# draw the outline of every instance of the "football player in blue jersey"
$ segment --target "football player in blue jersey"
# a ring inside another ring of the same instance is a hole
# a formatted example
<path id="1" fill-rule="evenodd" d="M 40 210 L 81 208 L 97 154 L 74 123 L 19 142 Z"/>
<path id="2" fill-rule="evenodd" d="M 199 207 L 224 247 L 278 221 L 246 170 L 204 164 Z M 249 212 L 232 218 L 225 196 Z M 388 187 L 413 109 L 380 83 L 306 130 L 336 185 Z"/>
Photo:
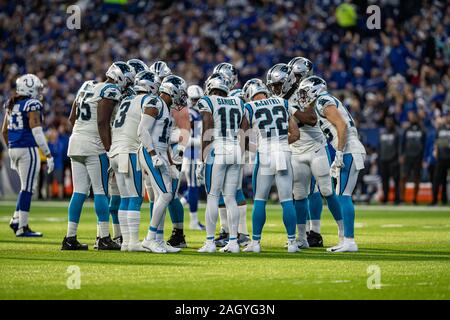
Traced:
<path id="1" fill-rule="evenodd" d="M 42 237 L 43 233 L 31 231 L 28 222 L 32 196 L 36 190 L 38 177 L 41 163 L 38 151 L 38 147 L 44 153 L 47 159 L 47 173 L 53 172 L 54 166 L 54 161 L 49 148 L 42 128 L 43 114 L 43 106 L 41 100 L 41 92 L 43 88 L 43 84 L 37 76 L 33 74 L 27 74 L 18 78 L 16 82 L 16 94 L 6 104 L 6 112 L 3 124 L 2 131 L 5 141 L 8 145 L 12 168 L 18 172 L 21 184 L 21 189 L 18 198 L 15 212 L 10 222 L 10 227 L 18 237 Z"/>

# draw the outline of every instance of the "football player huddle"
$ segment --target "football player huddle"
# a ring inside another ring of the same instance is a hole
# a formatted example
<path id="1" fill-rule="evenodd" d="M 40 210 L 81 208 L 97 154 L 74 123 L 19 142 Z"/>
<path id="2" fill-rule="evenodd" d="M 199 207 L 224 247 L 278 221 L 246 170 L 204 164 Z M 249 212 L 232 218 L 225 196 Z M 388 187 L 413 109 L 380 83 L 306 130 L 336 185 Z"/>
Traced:
<path id="1" fill-rule="evenodd" d="M 278 63 L 268 70 L 266 82 L 256 78 L 248 80 L 241 89 L 237 89 L 238 71 L 231 63 L 221 63 L 216 66 L 202 88 L 197 85 L 188 86 L 183 78 L 173 74 L 165 62 L 157 61 L 149 67 L 139 59 L 115 62 L 107 69 L 105 82 L 90 80 L 83 83 L 76 96 L 69 119 L 73 126 L 68 152 L 71 162 L 74 189 L 68 210 L 68 229 L 62 243 L 62 250 L 87 250 L 88 246 L 77 241 L 77 232 L 83 205 L 92 188 L 97 219 L 97 236 L 94 248 L 100 250 L 142 251 L 157 253 L 176 253 L 187 246 L 184 233 L 184 205 L 189 205 L 191 230 L 206 230 L 206 239 L 199 253 L 225 252 L 261 252 L 262 231 L 266 220 L 266 205 L 272 185 L 276 183 L 287 239 L 286 247 L 289 254 L 310 247 L 323 247 L 320 222 L 324 198 L 337 224 L 339 243 L 327 250 L 331 252 L 353 252 L 358 250 L 354 237 L 355 212 L 352 197 L 360 169 L 364 168 L 365 149 L 359 140 L 354 121 L 344 105 L 328 91 L 326 81 L 314 75 L 311 60 L 297 56 L 287 64 Z M 17 236 L 43 236 L 28 227 L 28 217 L 39 159 L 36 155 L 38 146 L 47 157 L 48 170 L 52 170 L 52 158 L 42 131 L 42 105 L 38 98 L 43 85 L 35 75 L 24 75 L 17 80 L 17 94 L 8 102 L 3 134 L 9 145 L 11 159 L 21 179 L 21 190 L 10 225 Z M 243 168 L 248 155 L 254 155 L 252 182 L 253 199 L 251 240 L 248 232 L 246 199 L 242 190 Z M 150 225 L 143 241 L 139 240 L 140 217 L 145 190 L 150 200 Z M 203 184 L 207 195 L 205 226 L 197 217 L 199 195 Z M 173 225 L 173 231 L 168 241 L 164 241 L 164 222 L 167 208 Z M 187 191 L 183 196 L 178 196 L 182 173 L 186 177 Z M 220 216 L 220 234 L 215 235 Z M 110 236 L 110 218 L 114 235 Z"/>

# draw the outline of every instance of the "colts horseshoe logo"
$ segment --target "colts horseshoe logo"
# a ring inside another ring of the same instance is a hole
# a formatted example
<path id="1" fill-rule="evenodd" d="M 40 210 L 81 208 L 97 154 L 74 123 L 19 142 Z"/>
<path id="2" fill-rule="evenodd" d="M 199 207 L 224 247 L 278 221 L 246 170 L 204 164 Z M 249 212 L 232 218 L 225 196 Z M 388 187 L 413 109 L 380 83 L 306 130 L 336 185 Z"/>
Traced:
<path id="1" fill-rule="evenodd" d="M 32 88 L 34 85 L 34 79 L 26 78 L 25 81 L 25 85 L 30 88 Z M 30 80 L 31 81 L 31 85 L 27 82 Z"/>

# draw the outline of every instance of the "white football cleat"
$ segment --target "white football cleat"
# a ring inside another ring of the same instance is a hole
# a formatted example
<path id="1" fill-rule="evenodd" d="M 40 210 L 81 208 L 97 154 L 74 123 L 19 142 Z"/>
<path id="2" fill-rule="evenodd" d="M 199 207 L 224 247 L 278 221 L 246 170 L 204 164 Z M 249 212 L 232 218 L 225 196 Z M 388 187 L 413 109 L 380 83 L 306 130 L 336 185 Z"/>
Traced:
<path id="1" fill-rule="evenodd" d="M 190 230 L 194 230 L 201 231 L 206 230 L 206 227 L 198 221 L 191 221 L 190 224 Z"/>
<path id="2" fill-rule="evenodd" d="M 358 251 L 358 247 L 355 241 L 353 240 L 344 240 L 343 244 L 339 247 L 332 250 L 329 252 L 356 252 Z"/>
<path id="3" fill-rule="evenodd" d="M 163 240 L 160 240 L 161 247 L 163 247 L 165 249 L 167 253 L 176 253 L 181 251 L 181 249 L 179 248 L 172 247 L 170 244 Z"/>
<path id="4" fill-rule="evenodd" d="M 128 244 L 123 243 L 122 242 L 120 251 L 125 251 L 123 252 L 128 251 L 129 251 L 129 247 Z"/>
<path id="5" fill-rule="evenodd" d="M 128 244 L 128 251 L 131 252 L 140 252 L 149 251 L 145 249 L 140 242 L 135 242 L 137 243 L 132 243 Z"/>
<path id="6" fill-rule="evenodd" d="M 161 246 L 160 242 L 159 242 L 154 239 L 150 240 L 144 239 L 142 243 L 142 247 L 147 251 L 155 253 L 165 253 L 167 252 L 165 248 Z"/>
<path id="7" fill-rule="evenodd" d="M 287 249 L 288 253 L 293 253 L 301 251 L 298 246 L 297 242 L 294 238 L 293 240 L 288 240 L 288 242 Z"/>
<path id="8" fill-rule="evenodd" d="M 339 248 L 343 246 L 344 242 L 344 238 L 339 238 L 339 243 L 336 245 L 332 247 L 325 249 L 329 252 L 333 252 Z"/>
<path id="9" fill-rule="evenodd" d="M 238 253 L 240 252 L 240 248 L 238 243 L 235 241 L 233 242 L 228 242 L 228 244 L 220 250 L 220 252 L 227 253 Z"/>
<path id="10" fill-rule="evenodd" d="M 305 249 L 309 248 L 309 244 L 307 240 L 308 239 L 302 238 L 297 238 L 296 240 L 298 248 L 301 249 Z"/>
<path id="11" fill-rule="evenodd" d="M 215 253 L 216 251 L 216 246 L 213 240 L 209 240 L 205 241 L 204 245 L 199 249 L 198 250 L 199 253 Z"/>
<path id="12" fill-rule="evenodd" d="M 261 248 L 260 241 L 253 240 L 242 250 L 245 252 L 252 252 L 259 253 L 261 252 Z"/>

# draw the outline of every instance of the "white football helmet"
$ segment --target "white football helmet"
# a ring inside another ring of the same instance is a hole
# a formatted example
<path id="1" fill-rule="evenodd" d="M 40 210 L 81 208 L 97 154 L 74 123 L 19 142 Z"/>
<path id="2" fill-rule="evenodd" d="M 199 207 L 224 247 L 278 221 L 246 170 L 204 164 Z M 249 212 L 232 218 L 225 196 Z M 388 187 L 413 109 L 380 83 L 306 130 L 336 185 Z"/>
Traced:
<path id="1" fill-rule="evenodd" d="M 106 73 L 106 76 L 112 79 L 119 87 L 122 91 L 126 89 L 129 85 L 133 84 L 134 80 L 134 76 L 133 72 L 128 64 L 122 61 L 117 61 L 112 64 L 109 68 Z"/>
<path id="2" fill-rule="evenodd" d="M 236 96 L 242 99 L 244 99 L 244 93 L 242 89 L 238 88 L 239 89 L 234 89 L 229 92 L 229 96 Z"/>
<path id="3" fill-rule="evenodd" d="M 291 73 L 290 67 L 286 64 L 282 63 L 278 63 L 269 69 L 267 76 L 266 84 L 272 94 L 281 97 L 287 93 L 292 87 L 296 81 L 295 75 Z"/>
<path id="4" fill-rule="evenodd" d="M 230 86 L 230 82 L 228 78 L 224 76 L 220 73 L 214 73 L 210 76 L 209 76 L 205 83 L 205 93 L 206 95 L 210 95 L 212 90 L 216 89 L 217 90 L 223 91 L 226 95 L 228 95 Z"/>
<path id="5" fill-rule="evenodd" d="M 43 89 L 43 85 L 41 81 L 36 75 L 32 74 L 27 74 L 20 76 L 16 81 L 16 93 L 21 96 L 24 96 L 36 99 L 40 99 L 41 97 L 41 93 Z"/>
<path id="6" fill-rule="evenodd" d="M 162 80 L 164 80 L 164 78 L 170 75 L 172 75 L 172 71 L 164 61 L 156 61 L 150 66 L 149 70 L 154 73 Z"/>
<path id="7" fill-rule="evenodd" d="M 229 90 L 233 89 L 235 85 L 236 85 L 238 81 L 238 77 L 237 70 L 232 64 L 223 62 L 217 65 L 213 70 L 213 74 L 218 73 L 227 78 L 228 78 L 229 82 Z"/>
<path id="8" fill-rule="evenodd" d="M 196 85 L 192 85 L 188 87 L 187 92 L 189 99 L 193 100 L 194 99 L 199 99 L 204 96 L 204 92 L 202 88 L 200 86 Z"/>
<path id="9" fill-rule="evenodd" d="M 261 80 L 257 78 L 252 78 L 246 82 L 242 90 L 243 90 L 244 99 L 246 102 L 250 102 L 256 94 L 261 93 L 263 93 L 267 95 L 265 96 L 270 96 L 269 91 L 267 87 L 262 80 Z"/>
<path id="10" fill-rule="evenodd" d="M 133 90 L 136 92 L 145 92 L 150 93 L 156 95 L 158 92 L 161 82 L 159 78 L 153 73 L 147 70 L 143 70 L 138 73 L 135 78 Z"/>
<path id="11" fill-rule="evenodd" d="M 146 70 L 149 70 L 148 66 L 141 60 L 139 59 L 131 59 L 127 61 L 127 64 L 130 66 L 131 70 L 134 74 L 135 77 L 139 72 Z"/>
<path id="12" fill-rule="evenodd" d="M 318 96 L 322 93 L 327 91 L 327 85 L 325 81 L 321 78 L 317 76 L 311 76 L 301 81 L 297 93 L 298 100 L 301 104 L 301 105 L 305 106 L 316 100 Z"/>
<path id="13" fill-rule="evenodd" d="M 168 75 L 170 76 L 165 77 L 161 84 L 159 88 L 159 92 L 164 93 L 170 96 L 172 100 L 172 104 L 171 108 L 179 110 L 186 107 L 188 98 L 187 93 L 187 87 L 186 83 L 184 79 L 178 76 L 172 75 Z"/>
<path id="14" fill-rule="evenodd" d="M 307 77 L 312 75 L 313 73 L 313 66 L 312 62 L 308 59 L 303 57 L 295 57 L 287 64 L 290 68 L 292 73 L 296 76 L 297 81 L 299 82 L 306 78 Z"/>

